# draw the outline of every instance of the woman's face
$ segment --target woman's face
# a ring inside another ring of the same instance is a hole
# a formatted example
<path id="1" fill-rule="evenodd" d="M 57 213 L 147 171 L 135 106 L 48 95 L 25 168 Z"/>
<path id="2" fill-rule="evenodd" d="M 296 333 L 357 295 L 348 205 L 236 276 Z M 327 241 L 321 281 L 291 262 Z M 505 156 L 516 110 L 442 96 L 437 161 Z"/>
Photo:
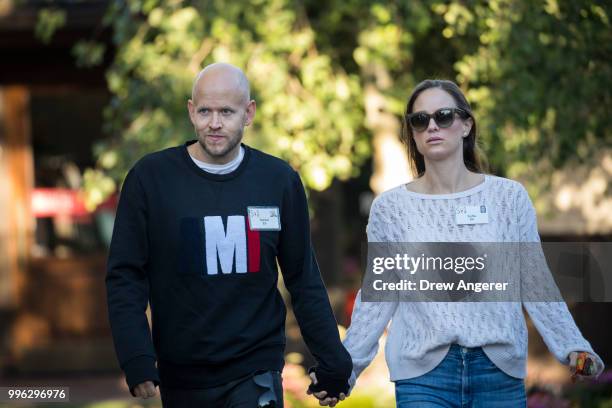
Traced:
<path id="1" fill-rule="evenodd" d="M 462 156 L 462 151 L 463 138 L 468 135 L 472 125 L 471 119 L 462 120 L 456 113 L 451 127 L 445 128 L 440 128 L 433 118 L 430 118 L 428 127 L 422 131 L 412 130 L 414 139 L 418 150 L 426 160 L 440 161 L 456 155 Z M 439 88 L 430 88 L 420 93 L 414 103 L 412 113 L 424 111 L 431 114 L 442 108 L 456 108 L 457 106 L 452 96 L 445 91 Z"/>

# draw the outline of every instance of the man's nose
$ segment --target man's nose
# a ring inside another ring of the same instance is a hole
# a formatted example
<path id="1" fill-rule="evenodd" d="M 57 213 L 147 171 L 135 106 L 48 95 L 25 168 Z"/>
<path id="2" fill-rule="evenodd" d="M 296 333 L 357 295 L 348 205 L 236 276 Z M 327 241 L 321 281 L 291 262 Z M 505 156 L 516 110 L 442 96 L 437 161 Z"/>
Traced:
<path id="1" fill-rule="evenodd" d="M 213 112 L 211 120 L 209 124 L 209 127 L 213 129 L 218 129 L 222 127 L 222 122 L 220 116 L 217 112 Z"/>

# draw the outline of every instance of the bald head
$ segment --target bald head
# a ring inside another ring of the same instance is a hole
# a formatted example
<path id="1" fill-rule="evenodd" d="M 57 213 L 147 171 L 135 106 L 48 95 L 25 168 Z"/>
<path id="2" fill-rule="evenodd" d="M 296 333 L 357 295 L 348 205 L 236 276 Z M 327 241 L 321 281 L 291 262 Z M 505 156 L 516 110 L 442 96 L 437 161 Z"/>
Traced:
<path id="1" fill-rule="evenodd" d="M 256 102 L 250 99 L 249 84 L 243 72 L 238 68 L 232 65 L 224 63 L 215 63 L 204 68 L 195 78 L 192 91 L 192 98 L 188 100 L 187 105 L 191 122 L 198 137 L 198 144 L 191 144 L 188 148 L 192 156 L 207 163 L 222 164 L 227 163 L 238 155 L 243 134 L 244 128 L 252 123 L 256 110 Z"/>
<path id="2" fill-rule="evenodd" d="M 242 102 L 247 103 L 250 101 L 250 87 L 249 82 L 242 70 L 235 66 L 227 63 L 214 63 L 207 66 L 199 72 L 194 81 L 192 89 L 192 100 L 195 102 L 201 95 L 209 93 L 226 93 L 235 94 L 235 96 L 241 98 Z"/>

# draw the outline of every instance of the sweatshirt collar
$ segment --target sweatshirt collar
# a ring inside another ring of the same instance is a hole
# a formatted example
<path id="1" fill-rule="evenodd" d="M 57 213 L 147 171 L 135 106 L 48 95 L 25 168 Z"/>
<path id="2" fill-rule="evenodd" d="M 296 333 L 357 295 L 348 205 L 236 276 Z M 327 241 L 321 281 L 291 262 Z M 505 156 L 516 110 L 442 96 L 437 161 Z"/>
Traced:
<path id="1" fill-rule="evenodd" d="M 242 173 L 247 165 L 251 155 L 251 148 L 241 142 L 241 145 L 244 149 L 244 156 L 239 166 L 232 172 L 224 174 L 214 174 L 206 171 L 198 167 L 191 158 L 187 149 L 188 146 L 198 141 L 193 139 L 188 141 L 183 145 L 181 147 L 183 159 L 189 168 L 199 176 L 214 181 L 224 181 L 232 179 L 236 177 Z"/>

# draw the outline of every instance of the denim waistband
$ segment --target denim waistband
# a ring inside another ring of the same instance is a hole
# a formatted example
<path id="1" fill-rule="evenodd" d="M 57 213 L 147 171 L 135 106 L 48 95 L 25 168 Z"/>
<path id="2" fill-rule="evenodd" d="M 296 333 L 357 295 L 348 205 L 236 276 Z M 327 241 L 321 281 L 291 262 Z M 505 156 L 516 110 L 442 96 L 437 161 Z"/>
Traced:
<path id="1" fill-rule="evenodd" d="M 482 348 L 483 347 L 465 347 L 454 343 L 450 345 L 449 354 L 453 354 L 458 356 L 461 355 L 483 355 L 485 354 Z"/>

